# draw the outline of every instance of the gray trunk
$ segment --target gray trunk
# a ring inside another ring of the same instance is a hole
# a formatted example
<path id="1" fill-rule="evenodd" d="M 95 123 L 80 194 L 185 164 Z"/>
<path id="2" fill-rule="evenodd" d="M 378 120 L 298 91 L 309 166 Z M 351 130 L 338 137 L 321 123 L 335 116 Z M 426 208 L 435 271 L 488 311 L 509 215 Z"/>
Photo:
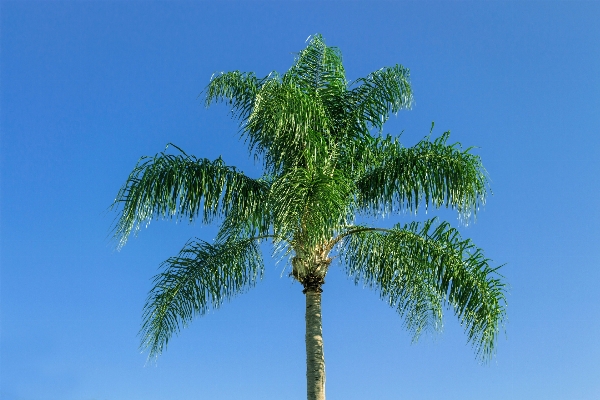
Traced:
<path id="1" fill-rule="evenodd" d="M 307 400 L 325 400 L 325 364 L 323 348 L 321 311 L 321 292 L 320 288 L 309 290 L 306 291 L 306 334 L 305 339 L 306 343 L 307 365 Z"/>

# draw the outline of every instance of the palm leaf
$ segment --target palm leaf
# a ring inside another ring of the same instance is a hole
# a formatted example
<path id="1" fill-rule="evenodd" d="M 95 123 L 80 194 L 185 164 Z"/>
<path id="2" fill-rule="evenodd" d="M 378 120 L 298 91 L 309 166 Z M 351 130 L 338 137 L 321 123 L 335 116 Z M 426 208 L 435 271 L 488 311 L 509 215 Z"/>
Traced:
<path id="1" fill-rule="evenodd" d="M 328 92 L 339 93 L 345 91 L 347 84 L 340 50 L 336 47 L 332 47 L 326 46 L 324 39 L 319 33 L 310 38 L 308 45 L 306 48 L 299 52 L 293 65 L 283 76 L 283 83 L 289 83 L 300 88 L 304 91 L 310 94 L 314 94 L 318 92 Z"/>
<path id="2" fill-rule="evenodd" d="M 268 172 L 275 174 L 279 172 L 284 168 L 292 168 L 296 166 L 305 166 L 307 161 L 306 156 L 314 160 L 323 159 L 327 156 L 330 143 L 327 139 L 331 128 L 331 123 L 324 105 L 318 96 L 314 96 L 303 92 L 300 87 L 273 80 L 264 85 L 257 96 L 254 108 L 244 129 L 244 133 L 247 137 L 250 150 L 261 156 L 265 157 L 265 166 Z"/>
<path id="3" fill-rule="evenodd" d="M 343 171 L 329 168 L 323 164 L 321 169 L 313 168 L 297 168 L 281 175 L 273 182 L 271 195 L 272 199 L 273 225 L 277 236 L 292 237 L 301 235 L 307 246 L 329 240 L 340 227 L 345 226 L 352 217 L 354 205 L 353 193 L 353 183 Z"/>
<path id="4" fill-rule="evenodd" d="M 347 93 L 348 101 L 351 105 L 351 121 L 355 129 L 360 130 L 368 129 L 369 125 L 377 129 L 381 129 L 391 113 L 395 113 L 404 108 L 410 108 L 413 100 L 412 91 L 409 79 L 409 70 L 400 65 L 383 68 L 372 73 L 366 77 L 357 79 L 353 84 L 354 88 Z"/>
<path id="5" fill-rule="evenodd" d="M 119 192 L 113 204 L 113 208 L 122 207 L 121 216 L 115 227 L 115 235 L 120 241 L 120 247 L 124 244 L 132 230 L 136 232 L 143 221 L 148 222 L 155 217 L 180 219 L 186 217 L 191 221 L 200 215 L 204 222 L 209 222 L 219 215 L 226 215 L 233 210 L 250 213 L 268 192 L 268 186 L 265 181 L 249 178 L 234 167 L 226 166 L 221 158 L 214 161 L 189 156 L 181 151 L 181 154 L 160 153 L 153 157 L 142 157 Z"/>
<path id="6" fill-rule="evenodd" d="M 253 287 L 263 274 L 264 268 L 259 247 L 255 239 L 238 239 L 212 245 L 203 241 L 193 241 L 186 244 L 177 257 L 168 258 L 162 265 L 164 271 L 154 277 L 154 286 L 149 295 L 144 309 L 143 324 L 140 333 L 142 337 L 142 348 L 150 351 L 149 357 L 157 356 L 163 351 L 171 336 L 189 323 L 194 316 L 204 314 L 212 308 L 218 308 L 224 301 Z"/>
<path id="7" fill-rule="evenodd" d="M 224 102 L 232 107 L 232 113 L 234 117 L 244 120 L 249 116 L 252 110 L 257 93 L 266 78 L 259 80 L 254 73 L 245 73 L 238 71 L 234 71 L 221 74 L 211 77 L 211 81 L 205 90 L 206 94 L 205 104 L 207 107 L 213 102 Z"/>
<path id="8" fill-rule="evenodd" d="M 470 149 L 462 150 L 459 143 L 448 145 L 449 131 L 434 141 L 426 139 L 411 148 L 404 148 L 397 142 L 389 140 L 380 149 L 380 155 L 374 150 L 372 158 L 380 160 L 357 181 L 360 206 L 376 213 L 386 213 L 397 210 L 417 211 L 420 204 L 438 207 L 444 206 L 457 209 L 466 220 L 484 204 L 487 191 L 487 175 L 479 157 L 471 153 Z"/>
<path id="9" fill-rule="evenodd" d="M 423 331 L 429 329 L 439 330 L 442 326 L 442 312 L 445 305 L 451 306 L 467 334 L 468 340 L 475 347 L 476 353 L 485 360 L 493 354 L 495 341 L 505 316 L 505 295 L 506 285 L 479 248 L 469 240 L 463 240 L 457 231 L 444 222 L 435 227 L 436 220 L 430 220 L 422 224 L 413 223 L 388 230 L 359 227 L 352 229 L 344 238 L 344 247 L 340 250 L 348 273 L 357 284 L 361 282 L 374 289 L 404 318 L 408 329 L 412 331 L 416 340 Z"/>

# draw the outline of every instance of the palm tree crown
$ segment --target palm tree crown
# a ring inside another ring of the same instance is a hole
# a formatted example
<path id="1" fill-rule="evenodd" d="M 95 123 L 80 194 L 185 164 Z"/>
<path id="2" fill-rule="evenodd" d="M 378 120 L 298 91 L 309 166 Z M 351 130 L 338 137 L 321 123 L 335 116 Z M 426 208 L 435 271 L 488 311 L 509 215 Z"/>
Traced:
<path id="1" fill-rule="evenodd" d="M 258 243 L 269 239 L 290 261 L 291 276 L 303 285 L 305 293 L 319 293 L 334 254 L 339 255 L 340 264 L 351 278 L 372 288 L 401 315 L 416 339 L 426 328 L 440 329 L 443 309 L 450 307 L 458 318 L 477 354 L 486 359 L 493 354 L 495 341 L 505 316 L 505 284 L 482 252 L 447 223 L 432 220 L 384 229 L 355 223 L 357 215 L 374 216 L 406 211 L 415 213 L 419 207 L 446 207 L 456 210 L 463 219 L 469 220 L 485 201 L 488 183 L 480 158 L 458 144 L 448 144 L 449 132 L 434 140 L 426 138 L 413 147 L 404 148 L 396 138 L 379 133 L 390 114 L 411 106 L 412 96 L 408 70 L 400 65 L 383 68 L 353 82 L 347 82 L 340 50 L 326 45 L 320 34 L 309 39 L 308 46 L 297 55 L 291 68 L 283 75 L 273 72 L 264 78 L 236 71 L 214 75 L 206 90 L 206 106 L 218 101 L 228 103 L 251 153 L 263 163 L 264 175 L 254 179 L 221 160 L 199 159 L 180 150 L 141 159 L 118 194 L 114 204 L 120 214 L 115 230 L 121 246 L 143 223 L 154 218 L 200 219 L 205 223 L 220 221 L 220 230 L 213 244 L 197 239 L 189 241 L 178 255 L 163 262 L 163 271 L 156 277 L 143 314 L 142 345 L 153 355 L 161 354 L 171 336 L 197 316 L 255 285 L 265 271 Z"/>

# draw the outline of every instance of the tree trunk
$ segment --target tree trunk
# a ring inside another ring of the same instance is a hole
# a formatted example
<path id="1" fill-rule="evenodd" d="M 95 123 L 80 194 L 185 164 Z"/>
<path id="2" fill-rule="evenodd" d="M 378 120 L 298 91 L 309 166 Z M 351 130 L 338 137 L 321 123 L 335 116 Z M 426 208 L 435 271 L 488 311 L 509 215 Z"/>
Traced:
<path id="1" fill-rule="evenodd" d="M 321 312 L 321 289 L 319 287 L 306 290 L 306 334 L 305 339 L 306 343 L 307 365 L 307 400 L 325 400 L 325 364 L 323 346 Z"/>

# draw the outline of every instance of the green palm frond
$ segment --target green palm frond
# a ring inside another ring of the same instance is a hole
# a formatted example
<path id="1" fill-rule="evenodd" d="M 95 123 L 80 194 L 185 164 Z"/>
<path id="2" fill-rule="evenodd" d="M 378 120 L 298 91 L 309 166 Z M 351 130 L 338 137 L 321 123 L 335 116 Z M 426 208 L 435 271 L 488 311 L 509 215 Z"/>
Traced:
<path id="1" fill-rule="evenodd" d="M 262 277 L 264 268 L 257 239 L 237 239 L 211 245 L 203 241 L 188 242 L 178 256 L 170 258 L 162 264 L 164 271 L 154 277 L 154 287 L 150 293 L 144 308 L 143 323 L 140 333 L 142 340 L 141 348 L 150 350 L 149 357 L 158 356 L 164 349 L 172 335 L 178 333 L 181 328 L 186 326 L 195 316 L 204 314 L 211 309 L 218 308 L 224 301 L 253 287 Z"/>
<path id="2" fill-rule="evenodd" d="M 308 45 L 305 49 L 299 52 L 296 58 L 294 65 L 287 71 L 283 77 L 283 82 L 291 84 L 300 88 L 310 94 L 314 94 L 318 92 L 340 93 L 346 90 L 347 83 L 344 70 L 341 51 L 336 47 L 326 46 L 324 39 L 319 33 L 310 38 Z"/>
<path id="3" fill-rule="evenodd" d="M 476 353 L 485 360 L 493 354 L 496 339 L 505 317 L 505 294 L 506 286 L 501 277 L 483 254 L 470 240 L 463 240 L 457 231 L 444 222 L 436 226 L 436 220 L 430 220 L 422 224 L 414 223 L 387 230 L 359 227 L 350 230 L 345 239 L 344 246 L 341 250 L 348 274 L 358 283 L 362 282 L 378 291 L 382 297 L 404 317 L 406 325 L 413 332 L 415 340 L 427 328 L 441 329 L 442 323 L 442 310 L 445 305 L 450 305 L 467 333 L 469 342 L 475 347 Z"/>
<path id="4" fill-rule="evenodd" d="M 397 138 L 393 138 L 388 135 L 384 136 L 382 135 L 378 136 L 364 135 L 363 137 L 346 140 L 340 148 L 339 155 L 339 164 L 343 166 L 358 184 L 363 179 L 364 179 L 368 172 L 379 166 L 396 151 L 399 145 Z M 360 189 L 355 194 L 360 195 Z"/>
<path id="5" fill-rule="evenodd" d="M 381 148 L 381 154 L 372 157 L 379 157 L 381 161 L 365 173 L 357 182 L 360 206 L 376 213 L 385 213 L 398 209 L 416 211 L 421 203 L 427 206 L 432 205 L 439 208 L 443 206 L 457 209 L 466 220 L 484 204 L 488 186 L 487 175 L 479 157 L 470 152 L 471 148 L 462 151 L 459 143 L 448 145 L 449 131 L 433 141 L 425 139 L 412 148 L 404 148 L 397 142 L 388 140 Z"/>
<path id="6" fill-rule="evenodd" d="M 331 126 L 327 111 L 319 97 L 305 93 L 299 87 L 274 80 L 265 83 L 259 92 L 252 112 L 244 128 L 244 133 L 247 137 L 250 150 L 265 157 L 265 165 L 270 173 L 277 173 L 283 168 L 292 168 L 296 166 L 302 166 L 306 164 L 306 157 L 322 159 L 328 155 L 328 143 L 327 139 Z"/>
<path id="7" fill-rule="evenodd" d="M 241 239 L 251 237 L 264 237 L 271 236 L 276 243 L 285 238 L 273 235 L 274 218 L 270 201 L 272 197 L 271 192 L 272 182 L 270 178 L 260 178 L 269 189 L 264 196 L 257 197 L 255 202 L 244 208 L 233 208 L 228 212 L 223 221 L 215 239 L 218 243 L 235 239 Z"/>
<path id="8" fill-rule="evenodd" d="M 206 95 L 205 104 L 207 107 L 214 102 L 224 102 L 231 106 L 234 117 L 244 120 L 249 116 L 252 110 L 256 96 L 261 86 L 269 77 L 259 80 L 254 73 L 245 73 L 238 71 L 231 71 L 233 72 L 222 73 L 212 77 L 210 83 L 205 89 Z"/>
<path id="9" fill-rule="evenodd" d="M 412 90 L 409 79 L 409 70 L 400 65 L 395 66 L 383 68 L 372 73 L 366 77 L 357 79 L 353 84 L 354 88 L 347 93 L 347 98 L 351 106 L 351 116 L 355 129 L 361 130 L 368 129 L 368 125 L 380 130 L 391 114 L 396 113 L 402 109 L 411 107 L 413 100 Z"/>
<path id="10" fill-rule="evenodd" d="M 282 175 L 273 182 L 271 195 L 273 199 L 271 205 L 273 213 L 273 226 L 277 235 L 290 237 L 300 233 L 304 241 L 314 244 L 330 239 L 340 226 L 344 226 L 353 214 L 354 200 L 352 195 L 353 189 L 353 182 L 340 170 L 332 170 L 323 165 L 323 169 L 315 169 L 297 168 Z"/>
<path id="11" fill-rule="evenodd" d="M 226 166 L 221 158 L 214 161 L 189 156 L 181 151 L 181 154 L 174 155 L 163 152 L 153 157 L 142 157 L 119 192 L 112 206 L 114 208 L 121 208 L 121 216 L 115 227 L 115 235 L 123 246 L 132 230 L 136 232 L 143 221 L 148 222 L 155 217 L 180 219 L 186 217 L 191 220 L 201 215 L 204 222 L 209 222 L 217 216 L 226 215 L 232 210 L 249 213 L 259 205 L 268 192 L 268 184 L 263 180 L 256 180 L 248 177 L 234 167 Z"/>

